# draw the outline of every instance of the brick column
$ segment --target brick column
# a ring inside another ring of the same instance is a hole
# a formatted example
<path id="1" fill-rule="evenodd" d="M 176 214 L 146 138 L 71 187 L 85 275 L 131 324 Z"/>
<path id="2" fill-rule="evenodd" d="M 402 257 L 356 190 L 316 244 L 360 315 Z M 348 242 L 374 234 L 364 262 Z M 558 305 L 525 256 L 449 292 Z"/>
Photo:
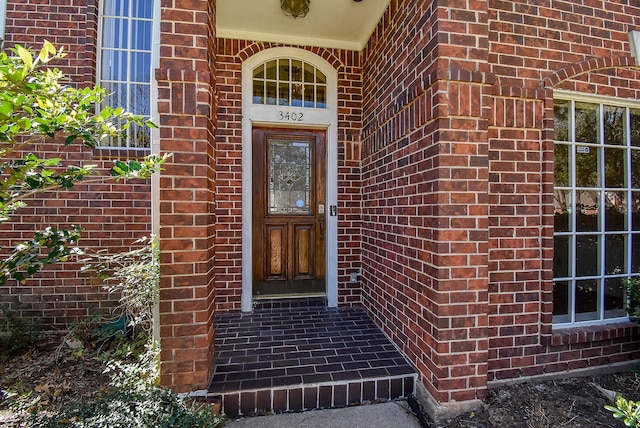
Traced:
<path id="1" fill-rule="evenodd" d="M 434 176 L 432 195 L 433 204 L 429 208 L 431 235 L 425 247 L 432 258 L 427 272 L 431 279 L 431 287 L 425 289 L 424 296 L 430 304 L 424 311 L 423 338 L 430 348 L 425 360 L 428 372 L 424 383 L 433 398 L 442 403 L 466 402 L 473 403 L 486 397 L 488 362 L 488 139 L 488 121 L 491 111 L 491 77 L 488 65 L 488 5 L 486 1 L 476 1 L 465 4 L 453 1 L 440 2 L 437 9 L 437 55 L 433 75 L 435 86 L 433 104 L 437 131 L 433 134 L 437 150 L 433 156 Z"/>
<path id="2" fill-rule="evenodd" d="M 215 85 L 213 68 L 215 53 L 215 0 L 174 0 L 163 3 L 161 19 L 161 49 L 160 67 L 156 73 L 159 87 L 160 141 L 161 152 L 172 152 L 174 157 L 165 166 L 160 179 L 160 239 L 161 261 L 160 318 L 161 353 L 161 383 L 177 391 L 184 391 L 205 388 L 212 365 L 213 339 L 214 255 L 215 223 L 214 213 L 215 193 L 215 164 L 214 139 L 215 121 L 214 91 Z"/>

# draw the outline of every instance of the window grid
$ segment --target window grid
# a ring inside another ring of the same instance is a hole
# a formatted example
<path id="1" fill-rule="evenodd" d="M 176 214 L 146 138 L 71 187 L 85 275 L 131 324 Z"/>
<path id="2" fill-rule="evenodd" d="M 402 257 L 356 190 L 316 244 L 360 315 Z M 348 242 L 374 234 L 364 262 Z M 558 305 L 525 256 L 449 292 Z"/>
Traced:
<path id="1" fill-rule="evenodd" d="M 100 44 L 99 48 L 97 81 L 99 85 L 109 92 L 104 104 L 114 107 L 121 107 L 134 114 L 150 119 L 151 113 L 151 95 L 152 57 L 152 33 L 155 9 L 153 1 L 143 0 L 115 0 L 102 3 L 99 24 Z M 132 124 L 126 133 L 105 141 L 105 147 L 150 148 L 151 135 L 149 127 Z"/>
<path id="2" fill-rule="evenodd" d="M 578 141 L 576 128 L 585 124 L 576 124 L 576 101 L 559 99 L 559 103 L 569 107 L 565 135 L 561 124 L 555 128 L 561 139 L 556 140 L 556 185 L 554 189 L 555 214 L 562 213 L 562 205 L 556 201 L 563 200 L 568 213 L 566 227 L 556 225 L 555 240 L 556 254 L 563 243 L 566 247 L 561 252 L 568 263 L 567 268 L 558 268 L 558 253 L 554 258 L 554 322 L 555 326 L 595 324 L 626 319 L 626 314 L 622 308 L 624 297 L 619 284 L 625 277 L 638 275 L 638 262 L 634 267 L 633 258 L 640 258 L 640 250 L 637 243 L 640 237 L 638 230 L 634 230 L 633 217 L 638 211 L 637 191 L 632 170 L 632 158 L 640 159 L 640 147 L 634 147 L 631 140 L 630 108 L 617 106 L 613 109 L 622 109 L 624 139 L 618 145 L 605 140 L 605 110 L 611 106 L 607 103 L 590 100 L 588 104 L 596 107 L 597 137 L 595 142 L 584 142 Z M 620 187 L 607 186 L 606 155 L 608 148 L 613 155 L 613 149 L 622 151 L 624 163 L 622 175 L 624 182 Z M 587 149 L 596 153 L 596 184 L 578 183 L 578 155 L 586 153 Z M 588 216 L 590 211 L 597 216 L 597 227 L 593 230 L 580 230 L 579 213 Z M 616 261 L 614 257 L 616 238 L 623 243 L 623 264 L 621 268 L 611 271 L 611 260 Z M 624 214 L 623 228 L 609 227 L 607 223 L 615 208 Z M 564 167 L 557 162 L 563 162 L 562 153 L 566 153 L 567 182 L 557 185 Z M 597 194 L 595 206 L 589 207 L 580 203 L 588 193 Z M 596 255 L 592 254 L 584 248 L 587 241 L 592 248 L 595 240 Z M 592 305 L 594 310 L 585 310 L 585 298 L 587 306 Z M 592 267 L 588 262 L 595 262 L 595 273 Z M 607 252 L 612 253 L 608 264 Z M 568 204 L 562 194 L 569 196 Z M 590 284 L 596 289 L 590 291 Z"/>
<path id="3" fill-rule="evenodd" d="M 269 60 L 253 69 L 253 103 L 256 104 L 292 107 L 327 108 L 327 93 L 326 76 L 314 66 L 302 60 L 291 58 L 280 58 Z"/>

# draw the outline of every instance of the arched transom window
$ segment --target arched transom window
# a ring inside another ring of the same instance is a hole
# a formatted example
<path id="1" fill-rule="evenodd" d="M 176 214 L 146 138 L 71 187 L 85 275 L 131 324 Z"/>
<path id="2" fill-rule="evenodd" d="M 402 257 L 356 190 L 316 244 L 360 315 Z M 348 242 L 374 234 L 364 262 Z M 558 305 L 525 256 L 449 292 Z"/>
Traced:
<path id="1" fill-rule="evenodd" d="M 270 60 L 256 67 L 253 71 L 253 104 L 316 108 L 327 109 L 327 84 L 325 74 L 312 65 L 302 60 L 289 58 L 281 58 Z"/>

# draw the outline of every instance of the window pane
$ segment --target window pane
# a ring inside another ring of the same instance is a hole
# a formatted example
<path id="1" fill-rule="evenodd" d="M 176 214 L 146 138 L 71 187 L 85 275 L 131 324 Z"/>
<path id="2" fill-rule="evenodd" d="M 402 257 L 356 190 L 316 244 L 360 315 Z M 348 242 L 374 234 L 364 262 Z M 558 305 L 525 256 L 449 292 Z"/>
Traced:
<path id="1" fill-rule="evenodd" d="M 274 105 L 276 104 L 277 92 L 277 83 L 275 82 L 268 82 L 270 81 L 266 82 L 266 104 L 270 105 Z"/>
<path id="2" fill-rule="evenodd" d="M 617 145 L 626 145 L 625 136 L 625 122 L 624 117 L 627 109 L 621 107 L 605 106 L 604 111 L 604 144 Z"/>
<path id="3" fill-rule="evenodd" d="M 555 185 L 561 187 L 566 187 L 570 185 L 569 164 L 570 166 L 569 152 L 570 146 L 563 144 L 555 144 L 554 149 L 555 158 L 554 159 L 554 173 Z"/>
<path id="4" fill-rule="evenodd" d="M 153 19 L 153 1 L 145 0 L 134 0 L 133 7 L 133 16 L 138 18 Z"/>
<path id="5" fill-rule="evenodd" d="M 576 277 L 591 276 L 599 275 L 599 249 L 600 235 L 578 235 L 576 238 Z"/>
<path id="6" fill-rule="evenodd" d="M 276 60 L 272 60 L 267 62 L 265 71 L 266 73 L 266 78 L 272 80 L 276 80 L 277 78 L 277 64 Z"/>
<path id="7" fill-rule="evenodd" d="M 105 18 L 103 26 L 103 38 L 102 47 L 127 49 L 129 46 L 129 22 L 130 21 L 116 18 Z"/>
<path id="8" fill-rule="evenodd" d="M 321 71 L 316 69 L 316 83 L 326 84 L 326 76 Z"/>
<path id="9" fill-rule="evenodd" d="M 302 62 L 299 60 L 292 60 L 291 63 L 291 80 L 297 82 L 302 82 L 303 74 Z"/>
<path id="10" fill-rule="evenodd" d="M 315 70 L 313 66 L 305 63 L 304 68 L 304 82 L 307 83 L 315 83 Z"/>
<path id="11" fill-rule="evenodd" d="M 554 278 L 565 278 L 571 275 L 571 271 L 572 252 L 571 249 L 572 237 L 563 235 L 554 237 Z"/>
<path id="12" fill-rule="evenodd" d="M 102 87 L 107 90 L 108 94 L 105 100 L 105 105 L 108 105 L 112 107 L 118 107 L 127 108 L 127 85 L 124 83 L 103 83 Z"/>
<path id="13" fill-rule="evenodd" d="M 128 109 L 131 112 L 138 115 L 149 116 L 150 114 L 150 86 L 148 85 L 136 84 L 138 85 L 130 85 L 130 103 Z"/>
<path id="14" fill-rule="evenodd" d="M 319 108 L 326 108 L 326 87 L 323 85 L 318 85 L 316 88 L 316 103 L 317 101 L 316 107 Z"/>
<path id="15" fill-rule="evenodd" d="M 555 232 L 566 232 L 571 231 L 572 224 L 571 223 L 571 212 L 570 210 L 572 205 L 571 198 L 571 190 L 554 190 L 554 228 Z"/>
<path id="16" fill-rule="evenodd" d="M 279 85 L 279 100 L 278 104 L 287 106 L 290 105 L 289 90 L 290 92 L 290 85 L 287 83 L 280 82 Z"/>
<path id="17" fill-rule="evenodd" d="M 627 226 L 627 209 L 626 192 L 619 191 L 621 192 L 605 192 L 605 231 L 619 231 L 626 230 Z"/>
<path id="18" fill-rule="evenodd" d="M 291 96 L 291 105 L 297 107 L 302 107 L 303 102 L 302 99 L 303 93 L 303 88 L 302 84 L 294 83 L 291 87 L 292 91 Z"/>
<path id="19" fill-rule="evenodd" d="M 143 82 L 147 83 L 151 81 L 151 75 L 150 77 L 151 67 L 151 53 L 142 53 L 138 52 L 136 53 L 132 53 L 130 57 L 131 67 L 130 81 L 137 82 Z"/>
<path id="20" fill-rule="evenodd" d="M 631 150 L 631 177 L 630 184 L 631 188 L 636 189 L 640 189 L 640 150 Z"/>
<path id="21" fill-rule="evenodd" d="M 576 306 L 576 321 L 586 321 L 599 319 L 598 309 L 599 289 L 598 280 L 581 280 L 576 282 L 575 298 Z"/>
<path id="22" fill-rule="evenodd" d="M 553 300 L 553 323 L 564 323 L 572 321 L 569 314 L 570 306 L 571 308 L 570 282 L 564 281 L 554 281 Z"/>
<path id="23" fill-rule="evenodd" d="M 607 318 L 623 317 L 627 315 L 624 306 L 625 298 L 624 289 L 621 283 L 622 278 L 605 278 L 604 317 Z"/>
<path id="24" fill-rule="evenodd" d="M 636 147 L 640 147 L 640 109 L 630 109 L 630 121 L 631 141 L 631 145 Z"/>
<path id="25" fill-rule="evenodd" d="M 129 135 L 130 147 L 138 147 L 142 148 L 146 147 L 150 147 L 150 139 L 151 141 L 150 132 L 150 128 L 146 126 L 140 126 L 136 124 L 132 124 L 129 130 Z"/>
<path id="26" fill-rule="evenodd" d="M 631 235 L 631 241 L 632 239 L 631 248 L 632 264 L 631 271 L 634 273 L 640 273 L 640 234 L 636 233 Z"/>
<path id="27" fill-rule="evenodd" d="M 626 169 L 625 154 L 625 149 L 605 148 L 605 187 L 610 188 L 620 188 L 625 187 L 625 173 Z"/>
<path id="28" fill-rule="evenodd" d="M 254 71 L 253 77 L 259 79 L 264 79 L 264 64 L 261 64 L 261 65 L 255 68 Z"/>
<path id="29" fill-rule="evenodd" d="M 599 231 L 600 229 L 599 219 L 600 207 L 600 192 L 596 191 L 576 191 L 576 221 L 577 231 Z"/>
<path id="30" fill-rule="evenodd" d="M 640 231 L 640 192 L 633 192 L 632 195 L 632 230 L 636 231 Z"/>
<path id="31" fill-rule="evenodd" d="M 569 141 L 569 124 L 570 102 L 569 100 L 554 100 L 554 119 L 555 141 Z"/>
<path id="32" fill-rule="evenodd" d="M 258 104 L 264 104 L 265 100 L 264 99 L 264 82 L 261 80 L 254 80 L 253 83 L 253 103 Z"/>
<path id="33" fill-rule="evenodd" d="M 151 51 L 152 27 L 152 21 L 143 21 L 135 20 L 131 22 L 132 28 L 132 49 Z"/>
<path id="34" fill-rule="evenodd" d="M 305 85 L 304 88 L 304 106 L 307 107 L 314 107 L 315 105 L 315 99 L 314 86 L 312 85 Z"/>
<path id="35" fill-rule="evenodd" d="M 287 59 L 280 59 L 279 62 L 279 72 L 278 79 L 282 81 L 290 81 L 290 67 L 289 60 Z"/>
<path id="36" fill-rule="evenodd" d="M 127 81 L 127 52 L 110 50 L 105 49 L 102 51 L 101 66 L 101 80 L 120 81 Z M 105 87 L 104 82 L 101 86 Z"/>
<path id="37" fill-rule="evenodd" d="M 104 2 L 104 15 L 117 16 L 128 16 L 130 8 L 130 0 L 110 0 Z M 138 0 L 143 2 L 146 0 Z"/>
<path id="38" fill-rule="evenodd" d="M 596 187 L 600 185 L 598 170 L 599 158 L 599 150 L 597 147 L 583 146 L 576 146 L 575 154 L 576 174 L 576 187 Z"/>
<path id="39" fill-rule="evenodd" d="M 626 273 L 627 269 L 626 264 L 625 241 L 627 235 L 618 234 L 613 235 L 605 235 L 605 274 L 613 274 L 617 275 Z"/>
<path id="40" fill-rule="evenodd" d="M 598 143 L 598 114 L 599 106 L 595 104 L 575 102 L 575 142 Z"/>

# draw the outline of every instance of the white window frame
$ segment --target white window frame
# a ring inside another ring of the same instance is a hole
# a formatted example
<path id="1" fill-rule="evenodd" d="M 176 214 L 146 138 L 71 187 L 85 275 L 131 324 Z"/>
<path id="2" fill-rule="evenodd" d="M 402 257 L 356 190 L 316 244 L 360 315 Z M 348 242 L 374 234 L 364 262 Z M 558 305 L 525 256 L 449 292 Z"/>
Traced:
<path id="1" fill-rule="evenodd" d="M 132 49 L 131 44 L 126 48 L 106 48 L 130 53 L 135 52 L 150 53 L 151 57 L 149 74 L 150 82 L 135 82 L 130 78 L 131 68 L 127 67 L 127 80 L 107 80 L 101 78 L 103 66 L 102 61 L 104 26 L 105 18 L 123 18 L 118 16 L 104 15 L 104 6 L 113 0 L 99 1 L 98 20 L 98 32 L 96 58 L 96 84 L 103 87 L 105 83 L 134 84 L 148 84 L 150 96 L 149 115 L 142 116 L 157 124 L 158 113 L 157 108 L 157 83 L 155 79 L 155 70 L 159 65 L 159 38 L 160 16 L 160 0 L 144 0 L 153 2 L 151 19 L 145 18 L 133 18 L 137 20 L 151 22 L 152 32 L 149 36 L 151 41 L 150 51 L 136 49 Z M 132 150 L 148 150 L 152 148 L 153 142 L 158 138 L 154 129 L 149 129 L 150 135 L 149 144 L 139 147 L 133 144 L 131 133 L 134 126 L 128 131 L 126 138 L 119 140 L 119 144 L 112 144 L 112 140 L 105 141 L 104 148 L 124 148 Z M 129 110 L 131 93 L 127 90 L 125 106 L 108 104 L 112 107 L 122 107 Z M 130 12 L 124 18 L 130 21 L 134 2 L 130 0 Z M 127 37 L 130 41 L 133 27 L 129 25 Z M 138 114 L 133 110 L 131 113 Z"/>
<path id="2" fill-rule="evenodd" d="M 632 230 L 631 204 L 633 203 L 632 196 L 634 192 L 640 192 L 640 189 L 632 188 L 630 183 L 631 167 L 631 157 L 629 153 L 635 149 L 631 146 L 629 132 L 626 132 L 626 140 L 625 145 L 605 145 L 603 141 L 604 131 L 604 106 L 622 107 L 627 109 L 627 118 L 629 109 L 640 109 L 640 101 L 601 96 L 593 96 L 567 91 L 554 91 L 554 100 L 570 101 L 570 111 L 569 136 L 568 141 L 555 141 L 556 144 L 565 144 L 569 146 L 569 186 L 554 186 L 554 190 L 564 190 L 569 191 L 571 196 L 570 211 L 571 215 L 570 230 L 566 232 L 554 232 L 554 236 L 572 236 L 572 245 L 569 252 L 571 266 L 569 276 L 556 278 L 554 272 L 554 281 L 569 282 L 569 321 L 558 322 L 554 315 L 554 328 L 608 324 L 628 321 L 628 316 L 605 318 L 604 306 L 605 284 L 605 278 L 623 278 L 631 276 L 638 276 L 639 272 L 631 273 L 632 265 L 631 241 L 632 235 L 640 233 Z M 576 191 L 582 189 L 576 185 L 576 171 L 574 158 L 578 146 L 588 146 L 593 150 L 599 150 L 598 163 L 599 186 L 591 188 L 599 191 L 598 207 L 603 210 L 605 206 L 606 191 L 613 191 L 607 188 L 604 181 L 604 148 L 608 147 L 626 150 L 625 178 L 626 184 L 624 188 L 616 188 L 615 192 L 626 192 L 627 208 L 626 229 L 621 231 L 605 231 L 605 215 L 599 215 L 599 230 L 595 232 L 585 232 L 586 234 L 599 236 L 599 248 L 598 261 L 600 268 L 598 275 L 576 277 L 576 237 L 585 234 L 577 231 L 575 217 Z M 582 102 L 600 105 L 598 112 L 599 116 L 598 142 L 594 144 L 575 141 L 575 124 L 571 121 L 575 116 L 575 103 Z M 576 321 L 576 303 L 575 288 L 576 280 L 597 280 L 599 285 L 597 316 L 596 320 Z M 627 235 L 625 243 L 626 271 L 618 274 L 605 274 L 605 245 L 604 236 L 609 235 Z M 628 118 L 624 120 L 629 130 Z"/>

